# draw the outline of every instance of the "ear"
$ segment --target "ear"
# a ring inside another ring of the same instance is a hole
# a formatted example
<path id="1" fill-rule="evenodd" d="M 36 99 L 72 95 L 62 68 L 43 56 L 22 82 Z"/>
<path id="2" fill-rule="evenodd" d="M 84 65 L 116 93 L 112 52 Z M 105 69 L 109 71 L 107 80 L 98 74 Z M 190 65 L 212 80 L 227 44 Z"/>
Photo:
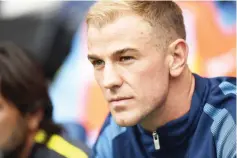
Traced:
<path id="1" fill-rule="evenodd" d="M 170 75 L 173 77 L 178 77 L 183 71 L 187 63 L 188 51 L 188 46 L 184 39 L 178 39 L 169 45 L 168 50 L 170 57 L 171 55 L 171 61 L 170 59 L 169 65 Z"/>
<path id="2" fill-rule="evenodd" d="M 28 127 L 29 130 L 32 131 L 37 131 L 39 128 L 40 122 L 42 121 L 44 113 L 42 108 L 39 108 L 38 110 L 34 112 L 29 114 L 26 116 Z"/>

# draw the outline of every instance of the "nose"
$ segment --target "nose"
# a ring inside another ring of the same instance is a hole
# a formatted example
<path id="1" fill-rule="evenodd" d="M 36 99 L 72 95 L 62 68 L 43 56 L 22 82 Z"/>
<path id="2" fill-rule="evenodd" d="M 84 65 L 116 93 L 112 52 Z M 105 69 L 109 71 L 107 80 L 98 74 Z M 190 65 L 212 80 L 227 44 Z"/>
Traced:
<path id="1" fill-rule="evenodd" d="M 122 80 L 116 68 L 112 65 L 113 64 L 108 65 L 109 64 L 105 65 L 103 77 L 103 86 L 104 88 L 112 90 L 113 89 L 120 87 L 122 84 Z"/>

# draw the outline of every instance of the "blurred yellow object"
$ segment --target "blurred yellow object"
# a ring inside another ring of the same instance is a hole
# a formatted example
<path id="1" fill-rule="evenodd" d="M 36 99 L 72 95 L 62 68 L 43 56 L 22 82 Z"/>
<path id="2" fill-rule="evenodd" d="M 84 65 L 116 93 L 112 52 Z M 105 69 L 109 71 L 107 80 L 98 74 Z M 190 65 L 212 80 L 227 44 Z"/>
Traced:
<path id="1" fill-rule="evenodd" d="M 49 138 L 49 139 L 47 143 L 46 142 L 46 147 L 66 157 L 67 158 L 88 158 L 88 156 L 81 150 L 68 142 L 62 137 L 60 135 L 54 134 Z M 35 142 L 40 144 L 44 144 L 46 140 L 47 136 L 46 132 L 42 130 L 41 130 L 36 134 L 35 138 Z"/>

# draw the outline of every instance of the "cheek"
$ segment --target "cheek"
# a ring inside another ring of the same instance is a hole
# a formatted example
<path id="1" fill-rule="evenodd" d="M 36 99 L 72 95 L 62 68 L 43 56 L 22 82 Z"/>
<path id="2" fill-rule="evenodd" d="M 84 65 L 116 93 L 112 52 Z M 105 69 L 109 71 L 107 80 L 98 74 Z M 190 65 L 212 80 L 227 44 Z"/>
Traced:
<path id="1" fill-rule="evenodd" d="M 23 118 L 16 116 L 18 115 L 10 114 L 6 115 L 0 114 L 0 149 L 7 150 L 7 151 L 10 150 L 14 149 L 16 146 L 22 143 L 24 135 L 26 134 L 26 125 L 23 119 Z"/>
<path id="2" fill-rule="evenodd" d="M 13 131 L 14 127 L 16 124 L 16 119 L 13 119 L 12 115 L 13 116 L 12 114 L 10 118 L 9 116 L 2 114 L 0 114 L 1 115 L 0 118 L 0 147 L 2 148 L 4 145 L 5 143 L 6 145 L 7 141 L 10 137 Z"/>
<path id="3" fill-rule="evenodd" d="M 94 70 L 94 77 L 95 81 L 99 84 L 100 87 L 102 84 L 102 78 L 103 80 L 102 72 Z"/>
<path id="4" fill-rule="evenodd" d="M 141 77 L 137 77 L 138 83 L 137 82 L 138 88 L 141 94 L 140 95 L 140 96 L 147 101 L 152 102 L 153 102 L 153 99 L 161 99 L 168 89 L 168 85 L 169 75 L 167 68 L 164 67 L 166 66 L 159 64 L 150 64 L 149 66 L 139 72 L 139 76 Z"/>
<path id="5" fill-rule="evenodd" d="M 95 75 L 95 82 L 96 80 L 95 85 L 97 87 L 99 87 L 102 93 L 105 94 L 105 89 L 103 85 L 103 81 L 101 76 L 99 76 Z"/>

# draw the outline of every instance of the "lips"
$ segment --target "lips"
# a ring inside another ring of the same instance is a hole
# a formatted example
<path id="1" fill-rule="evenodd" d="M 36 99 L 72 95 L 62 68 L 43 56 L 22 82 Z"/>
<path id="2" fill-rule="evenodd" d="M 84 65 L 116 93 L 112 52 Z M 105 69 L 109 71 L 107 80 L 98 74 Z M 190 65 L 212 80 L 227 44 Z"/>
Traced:
<path id="1" fill-rule="evenodd" d="M 109 100 L 109 104 L 114 108 L 118 110 L 118 109 L 125 108 L 126 104 L 127 106 L 133 98 L 131 97 L 116 97 L 118 98 L 114 98 Z"/>
<path id="2" fill-rule="evenodd" d="M 109 99 L 109 102 L 117 102 L 127 100 L 132 99 L 132 97 L 117 97 L 115 98 Z"/>

